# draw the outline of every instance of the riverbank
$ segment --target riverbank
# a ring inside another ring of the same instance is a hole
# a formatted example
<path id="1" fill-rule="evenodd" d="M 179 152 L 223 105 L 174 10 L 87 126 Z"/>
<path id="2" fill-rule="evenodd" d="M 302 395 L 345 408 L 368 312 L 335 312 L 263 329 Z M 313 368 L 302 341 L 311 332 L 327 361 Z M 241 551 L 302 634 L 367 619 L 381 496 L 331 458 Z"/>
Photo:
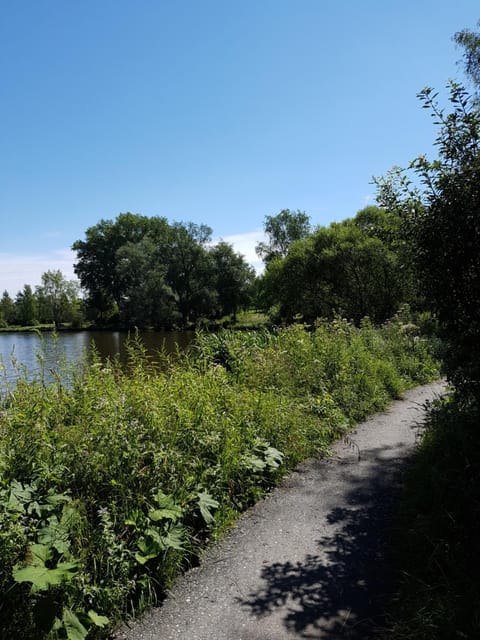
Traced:
<path id="1" fill-rule="evenodd" d="M 103 637 L 110 626 L 156 602 L 173 583 L 178 573 L 192 564 L 207 541 L 221 537 L 238 514 L 254 503 L 304 458 L 325 455 L 333 439 L 345 434 L 352 424 L 384 406 L 409 387 L 439 375 L 429 342 L 399 317 L 384 327 L 374 329 L 367 320 L 358 329 L 346 322 L 319 323 L 313 332 L 297 325 L 278 332 L 228 332 L 200 336 L 194 348 L 181 359 L 165 360 L 163 371 L 145 355 L 144 347 L 135 341 L 130 345 L 127 369 L 114 362 L 106 365 L 97 357 L 90 366 L 68 368 L 50 385 L 19 380 L 18 388 L 6 398 L 0 414 L 0 515 L 3 534 L 0 538 L 0 587 L 5 594 L 1 622 L 3 636 L 36 640 L 68 633 L 72 625 L 90 638 Z"/>
<path id="2" fill-rule="evenodd" d="M 426 416 L 426 404 L 441 396 L 445 390 L 443 383 L 434 383 L 407 391 L 403 399 L 392 403 L 386 412 L 377 414 L 355 427 L 348 437 L 334 445 L 331 458 L 304 462 L 282 481 L 281 485 L 245 514 L 226 538 L 202 557 L 201 565 L 188 573 L 176 584 L 161 607 L 153 610 L 137 622 L 118 631 L 114 640 L 159 640 L 163 638 L 187 638 L 191 640 L 230 640 L 235 639 L 290 640 L 305 638 L 344 638 L 362 640 L 373 637 L 385 624 L 384 613 L 395 579 L 390 559 L 393 515 L 399 498 L 405 465 L 414 450 L 420 426 Z"/>
<path id="3" fill-rule="evenodd" d="M 256 311 L 243 311 L 238 313 L 235 319 L 229 316 L 216 320 L 205 319 L 196 323 L 191 323 L 185 326 L 169 328 L 170 329 L 149 327 L 141 329 L 142 331 L 163 332 L 172 332 L 185 331 L 189 332 L 201 329 L 212 331 L 220 331 L 226 329 L 251 330 L 258 330 L 271 327 L 271 324 L 266 314 Z M 29 325 L 28 326 L 12 325 L 0 326 L 0 333 L 25 333 L 48 332 L 77 332 L 84 331 L 107 332 L 116 331 L 128 333 L 134 333 L 138 328 L 116 323 L 105 325 L 98 325 L 90 322 L 86 322 L 79 325 L 73 325 L 70 323 L 63 323 L 57 326 L 53 323 Z"/>

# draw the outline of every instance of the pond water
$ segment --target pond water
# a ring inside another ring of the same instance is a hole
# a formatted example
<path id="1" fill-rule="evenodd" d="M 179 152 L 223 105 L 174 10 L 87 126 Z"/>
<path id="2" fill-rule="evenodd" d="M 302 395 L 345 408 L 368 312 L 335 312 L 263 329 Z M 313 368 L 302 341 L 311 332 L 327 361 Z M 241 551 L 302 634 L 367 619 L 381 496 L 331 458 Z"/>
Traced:
<path id="1" fill-rule="evenodd" d="M 67 362 L 80 363 L 86 354 L 90 352 L 93 344 L 103 359 L 119 356 L 121 362 L 126 362 L 126 342 L 129 336 L 128 332 L 112 331 L 81 331 L 77 332 L 61 332 L 54 336 L 52 333 L 0 333 L 0 378 L 10 383 L 18 377 L 19 371 L 23 371 L 30 379 L 40 372 L 43 366 L 46 379 L 51 380 L 60 360 L 64 358 Z M 138 332 L 148 354 L 154 358 L 161 349 L 169 353 L 175 353 L 177 349 L 186 350 L 194 338 L 194 332 Z"/>

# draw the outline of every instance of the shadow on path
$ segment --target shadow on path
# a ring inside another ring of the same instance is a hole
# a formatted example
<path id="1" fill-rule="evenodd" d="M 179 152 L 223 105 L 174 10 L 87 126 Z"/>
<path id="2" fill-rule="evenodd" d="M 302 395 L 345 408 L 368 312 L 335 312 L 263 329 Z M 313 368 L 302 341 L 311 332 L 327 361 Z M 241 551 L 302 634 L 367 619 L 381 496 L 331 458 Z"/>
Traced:
<path id="1" fill-rule="evenodd" d="M 346 506 L 332 509 L 327 515 L 324 529 L 327 533 L 317 541 L 318 553 L 308 555 L 301 561 L 291 561 L 266 565 L 260 574 L 265 584 L 260 591 L 248 595 L 241 603 L 254 617 L 264 617 L 281 608 L 284 626 L 298 637 L 335 639 L 340 638 L 373 638 L 380 625 L 385 601 L 392 589 L 392 577 L 389 573 L 387 552 L 389 545 L 392 512 L 399 495 L 405 460 L 394 456 L 399 450 L 379 448 L 362 451 L 362 461 L 334 461 L 340 466 L 339 483 L 344 483 L 346 488 L 345 498 L 340 502 Z"/>

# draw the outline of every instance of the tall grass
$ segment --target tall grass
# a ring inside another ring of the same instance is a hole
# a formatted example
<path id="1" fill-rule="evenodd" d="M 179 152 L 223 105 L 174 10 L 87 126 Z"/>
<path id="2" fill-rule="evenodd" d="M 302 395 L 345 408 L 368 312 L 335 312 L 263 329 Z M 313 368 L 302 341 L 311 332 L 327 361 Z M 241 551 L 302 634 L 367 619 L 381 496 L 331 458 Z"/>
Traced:
<path id="1" fill-rule="evenodd" d="M 0 411 L 0 589 L 4 595 L 0 605 L 0 633 L 3 638 L 101 638 L 118 620 L 134 615 L 157 600 L 181 570 L 193 563 L 207 541 L 221 534 L 237 515 L 272 487 L 290 469 L 306 457 L 327 454 L 329 443 L 355 421 L 380 408 L 408 387 L 436 376 L 439 372 L 427 340 L 405 329 L 405 322 L 400 318 L 377 330 L 366 320 L 359 330 L 343 320 L 318 324 L 312 331 L 296 325 L 277 332 L 229 332 L 199 336 L 195 349 L 181 360 L 164 361 L 162 371 L 146 356 L 140 342 L 131 342 L 128 367 L 94 358 L 93 363 L 59 374 L 53 384 L 46 385 L 41 376 L 30 384 L 25 378 L 3 395 Z"/>

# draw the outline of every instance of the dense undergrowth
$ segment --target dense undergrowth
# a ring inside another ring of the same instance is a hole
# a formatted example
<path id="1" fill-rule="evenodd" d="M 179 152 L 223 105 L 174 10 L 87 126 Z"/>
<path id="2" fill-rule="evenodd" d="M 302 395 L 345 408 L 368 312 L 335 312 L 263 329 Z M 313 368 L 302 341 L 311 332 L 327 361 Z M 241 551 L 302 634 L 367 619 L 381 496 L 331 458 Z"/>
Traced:
<path id="1" fill-rule="evenodd" d="M 382 328 L 373 328 L 367 320 L 358 329 L 344 321 L 318 324 L 312 331 L 298 325 L 276 332 L 229 332 L 199 336 L 195 348 L 182 359 L 165 360 L 160 368 L 147 358 L 140 343 L 132 341 L 127 369 L 114 362 L 103 363 L 98 359 L 74 370 L 65 367 L 54 384 L 46 385 L 41 376 L 32 383 L 24 379 L 3 394 L 0 410 L 0 627 L 0 637 L 30 640 L 66 638 L 103 638 L 117 621 L 137 613 L 157 600 L 182 569 L 195 562 L 202 547 L 225 530 L 236 515 L 264 494 L 285 472 L 306 457 L 325 454 L 332 439 L 344 433 L 352 423 L 381 408 L 408 387 L 435 377 L 439 372 L 429 343 L 401 316 Z"/>
<path id="2" fill-rule="evenodd" d="M 453 395 L 432 407 L 424 436 L 409 476 L 399 517 L 396 544 L 396 565 L 402 576 L 401 587 L 391 610 L 391 628 L 383 637 L 390 640 L 477 640 L 480 636 L 480 484 L 480 411 L 477 403 L 465 403 L 459 396 Z"/>

